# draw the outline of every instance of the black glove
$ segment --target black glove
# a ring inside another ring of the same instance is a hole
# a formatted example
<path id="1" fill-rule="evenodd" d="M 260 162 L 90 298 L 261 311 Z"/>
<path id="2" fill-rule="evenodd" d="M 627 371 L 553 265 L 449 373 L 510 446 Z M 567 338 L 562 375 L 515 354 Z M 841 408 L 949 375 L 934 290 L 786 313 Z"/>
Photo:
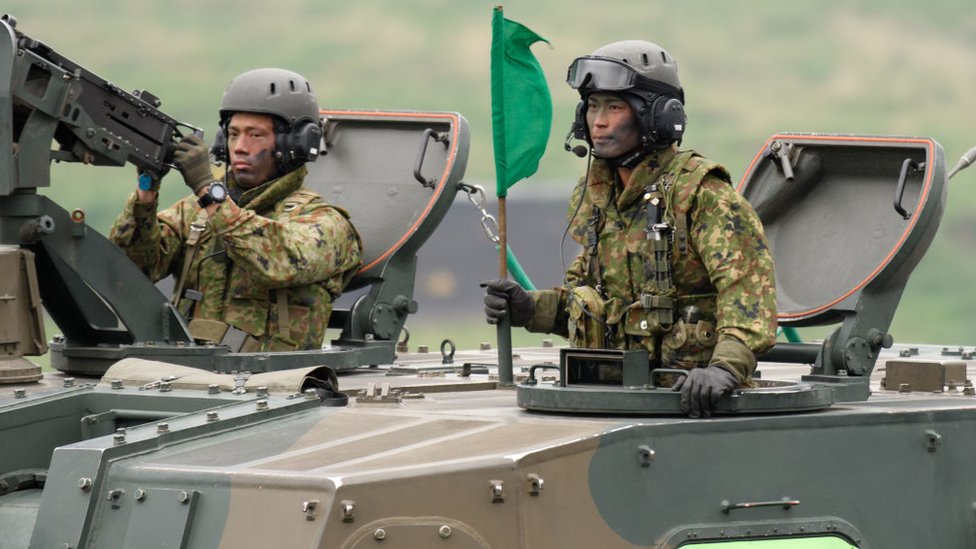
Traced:
<path id="1" fill-rule="evenodd" d="M 181 140 L 174 153 L 173 163 L 180 171 L 187 186 L 191 188 L 195 196 L 202 189 L 214 181 L 210 160 L 209 151 L 203 139 L 195 135 L 191 134 Z"/>
<path id="2" fill-rule="evenodd" d="M 489 324 L 497 324 L 510 312 L 511 325 L 517 327 L 523 327 L 527 325 L 534 313 L 534 304 L 530 295 L 517 283 L 508 279 L 495 279 L 480 284 L 486 288 L 486 294 L 484 298 L 486 319 Z"/>
<path id="3" fill-rule="evenodd" d="M 737 378 L 730 372 L 719 366 L 713 366 L 703 368 L 695 368 L 689 371 L 687 375 L 680 378 L 672 387 L 673 391 L 681 391 L 680 406 L 683 413 L 687 413 L 691 418 L 710 417 L 720 397 L 731 392 L 738 384 Z"/>

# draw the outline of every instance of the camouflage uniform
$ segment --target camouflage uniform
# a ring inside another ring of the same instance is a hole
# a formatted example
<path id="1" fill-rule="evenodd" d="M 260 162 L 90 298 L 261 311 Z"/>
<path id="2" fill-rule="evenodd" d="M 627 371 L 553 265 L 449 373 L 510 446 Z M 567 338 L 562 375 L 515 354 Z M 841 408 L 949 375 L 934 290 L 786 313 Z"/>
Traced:
<path id="1" fill-rule="evenodd" d="M 219 341 L 207 327 L 231 325 L 249 335 L 241 351 L 310 349 L 321 347 L 333 302 L 361 265 L 362 244 L 345 211 L 325 203 L 320 195 L 302 186 L 307 170 L 304 165 L 279 178 L 243 192 L 236 201 L 223 201 L 210 218 L 191 195 L 156 215 L 157 204 L 139 204 L 134 193 L 112 227 L 110 238 L 154 281 L 171 274 L 178 280 L 185 271 L 185 288 L 200 292 L 198 302 L 182 295 L 176 307 L 190 319 L 191 334 L 198 340 Z M 232 179 L 228 182 L 233 197 L 236 188 Z"/>
<path id="2" fill-rule="evenodd" d="M 776 318 L 775 284 L 772 259 L 761 224 L 752 207 L 732 188 L 727 170 L 691 151 L 680 152 L 673 146 L 650 154 L 633 170 L 629 186 L 621 191 L 619 178 L 606 162 L 594 159 L 587 186 L 581 180 L 570 202 L 571 230 L 574 239 L 585 247 L 567 272 L 567 285 L 555 289 L 531 292 L 535 312 L 527 327 L 530 331 L 556 333 L 569 338 L 575 346 L 649 350 L 653 366 L 687 369 L 721 363 L 746 386 L 756 365 L 756 355 L 768 350 L 775 342 Z M 648 239 L 646 210 L 648 186 L 655 181 L 660 187 L 665 208 L 664 221 L 674 228 L 672 239 L 664 238 L 655 256 L 653 240 Z M 662 282 L 659 272 L 671 265 L 671 278 Z M 574 215 L 585 188 L 579 211 Z"/>

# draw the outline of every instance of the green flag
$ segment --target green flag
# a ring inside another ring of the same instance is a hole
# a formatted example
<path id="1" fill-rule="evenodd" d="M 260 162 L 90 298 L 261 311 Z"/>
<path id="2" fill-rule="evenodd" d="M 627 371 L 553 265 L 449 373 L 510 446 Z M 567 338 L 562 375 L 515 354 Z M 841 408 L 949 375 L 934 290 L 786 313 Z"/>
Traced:
<path id="1" fill-rule="evenodd" d="M 551 98 L 543 71 L 530 50 L 531 45 L 539 41 L 549 42 L 522 25 L 504 18 L 501 5 L 494 8 L 492 25 L 491 74 L 492 114 L 497 196 L 506 196 L 508 188 L 520 180 L 530 176 L 537 170 L 539 160 L 545 151 L 550 132 L 552 113 Z"/>

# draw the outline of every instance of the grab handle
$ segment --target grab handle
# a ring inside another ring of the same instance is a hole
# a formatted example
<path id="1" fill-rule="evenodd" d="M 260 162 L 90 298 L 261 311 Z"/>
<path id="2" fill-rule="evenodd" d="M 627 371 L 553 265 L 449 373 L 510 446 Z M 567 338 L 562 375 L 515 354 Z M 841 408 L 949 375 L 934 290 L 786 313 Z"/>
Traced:
<path id="1" fill-rule="evenodd" d="M 912 213 L 905 210 L 901 203 L 902 201 L 905 188 L 905 183 L 908 175 L 921 169 L 925 163 L 918 163 L 909 158 L 903 162 L 895 191 L 894 200 L 894 210 L 901 215 L 903 219 L 907 220 L 911 217 Z"/>
<path id="2" fill-rule="evenodd" d="M 448 141 L 447 133 L 439 133 L 430 128 L 428 128 L 423 131 L 422 141 L 414 167 L 413 174 L 415 179 L 425 188 L 433 188 L 437 182 L 432 179 L 427 179 L 421 174 L 421 170 L 428 144 L 432 136 L 435 141 L 442 143 L 447 147 Z"/>

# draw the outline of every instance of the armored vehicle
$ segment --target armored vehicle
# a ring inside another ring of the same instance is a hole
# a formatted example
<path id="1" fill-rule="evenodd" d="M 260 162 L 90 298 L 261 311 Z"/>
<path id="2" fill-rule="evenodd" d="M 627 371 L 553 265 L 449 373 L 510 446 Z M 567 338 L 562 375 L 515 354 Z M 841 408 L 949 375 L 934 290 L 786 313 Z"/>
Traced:
<path id="1" fill-rule="evenodd" d="M 0 548 L 180 548 L 293 547 L 349 549 L 439 547 L 451 548 L 679 547 L 799 549 L 965 547 L 976 545 L 976 397 L 971 383 L 974 347 L 895 346 L 887 330 L 908 277 L 936 234 L 946 199 L 948 177 L 943 150 L 933 138 L 779 133 L 761 147 L 738 189 L 753 203 L 767 227 L 778 273 L 780 321 L 783 326 L 839 325 L 821 344 L 782 343 L 760 360 L 760 386 L 724 396 L 713 419 L 690 419 L 679 414 L 678 395 L 660 385 L 645 356 L 612 350 L 546 347 L 515 350 L 513 371 L 499 371 L 494 351 L 458 351 L 448 340 L 434 354 L 397 346 L 404 322 L 417 307 L 413 294 L 417 250 L 436 227 L 457 192 L 474 192 L 462 179 L 469 148 L 467 122 L 454 112 L 323 111 L 325 161 L 313 164 L 310 180 L 329 200 L 349 208 L 364 238 L 366 260 L 350 288 L 359 295 L 348 309 L 333 314 L 338 337 L 322 350 L 282 353 L 231 353 L 225 346 L 196 344 L 166 297 L 76 211 L 68 212 L 43 195 L 52 159 L 166 171 L 174 142 L 189 129 L 163 113 L 151 93 L 128 94 L 18 30 L 10 17 L 0 22 L 0 148 L 0 262 L 0 373 Z M 22 356 L 42 354 L 49 346 L 55 373 L 41 374 Z M 42 303 L 63 333 L 48 343 L 40 320 Z"/>

